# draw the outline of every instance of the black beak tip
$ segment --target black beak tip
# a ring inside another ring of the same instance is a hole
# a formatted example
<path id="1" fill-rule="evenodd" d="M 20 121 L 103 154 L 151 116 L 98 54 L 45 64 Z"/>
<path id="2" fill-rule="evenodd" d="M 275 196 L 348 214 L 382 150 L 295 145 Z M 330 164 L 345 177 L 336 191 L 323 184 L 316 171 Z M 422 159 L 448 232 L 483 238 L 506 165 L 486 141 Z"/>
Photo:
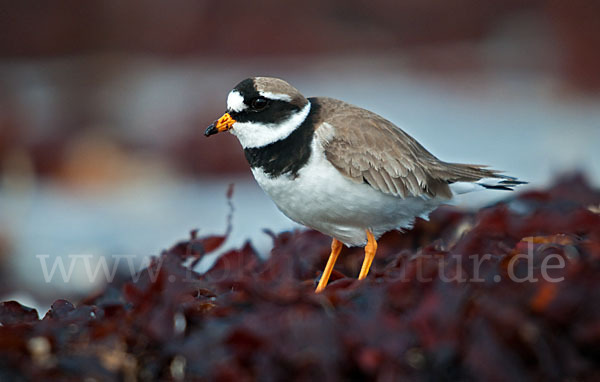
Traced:
<path id="1" fill-rule="evenodd" d="M 207 137 L 218 133 L 218 131 L 214 123 L 213 123 L 206 129 L 204 135 Z"/>

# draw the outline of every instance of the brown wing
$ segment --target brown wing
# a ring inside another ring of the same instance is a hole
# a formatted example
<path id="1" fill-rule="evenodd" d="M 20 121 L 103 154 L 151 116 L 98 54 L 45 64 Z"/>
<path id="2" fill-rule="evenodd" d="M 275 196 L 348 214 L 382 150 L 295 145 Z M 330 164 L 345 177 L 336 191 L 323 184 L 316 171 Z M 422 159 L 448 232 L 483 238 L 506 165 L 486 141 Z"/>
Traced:
<path id="1" fill-rule="evenodd" d="M 323 120 L 316 132 L 322 144 L 327 159 L 344 175 L 359 183 L 366 182 L 374 188 L 384 193 L 401 197 L 414 196 L 438 196 L 448 198 L 452 195 L 449 187 L 450 183 L 458 181 L 476 181 L 485 177 L 499 177 L 497 172 L 484 169 L 480 166 L 448 163 L 441 161 L 430 153 L 414 139 L 387 120 L 367 110 L 356 107 L 337 100 L 326 98 L 317 98 Z"/>

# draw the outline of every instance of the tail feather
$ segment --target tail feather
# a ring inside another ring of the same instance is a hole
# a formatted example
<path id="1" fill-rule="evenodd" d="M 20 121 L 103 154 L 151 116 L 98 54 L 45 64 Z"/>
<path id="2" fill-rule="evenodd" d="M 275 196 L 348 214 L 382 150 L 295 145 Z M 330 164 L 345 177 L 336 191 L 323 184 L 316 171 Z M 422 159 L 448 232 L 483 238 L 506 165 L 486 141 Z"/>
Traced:
<path id="1" fill-rule="evenodd" d="M 505 190 L 512 191 L 514 190 L 514 187 L 524 184 L 527 184 L 527 182 L 521 181 L 513 177 L 507 176 L 502 176 L 497 178 L 483 178 L 476 182 L 475 183 L 487 189 Z"/>
<path id="2" fill-rule="evenodd" d="M 448 181 L 466 181 L 475 182 L 483 178 L 511 178 L 506 176 L 502 175 L 502 171 L 499 171 L 486 168 L 488 166 L 471 164 L 451 163 L 444 163 L 444 170 L 449 177 Z"/>
<path id="3" fill-rule="evenodd" d="M 528 183 L 524 181 L 521 181 L 514 177 L 501 174 L 501 171 L 492 170 L 484 168 L 486 166 L 462 164 L 448 163 L 447 169 L 451 175 L 448 180 L 451 190 L 456 194 L 460 194 L 483 189 L 488 189 L 514 191 L 514 187 Z"/>

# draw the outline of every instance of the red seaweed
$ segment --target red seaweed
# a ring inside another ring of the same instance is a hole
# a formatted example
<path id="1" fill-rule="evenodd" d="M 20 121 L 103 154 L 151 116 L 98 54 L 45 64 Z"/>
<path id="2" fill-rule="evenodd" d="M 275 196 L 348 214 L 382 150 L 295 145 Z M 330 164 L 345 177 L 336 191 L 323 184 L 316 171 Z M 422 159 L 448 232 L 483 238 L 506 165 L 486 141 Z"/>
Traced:
<path id="1" fill-rule="evenodd" d="M 274 245 L 270 258 L 262 261 L 250 244 L 224 254 L 205 275 L 197 273 L 184 266 L 187 259 L 197 259 L 220 246 L 226 237 L 192 237 L 159 255 L 139 276 L 121 284 L 107 285 L 104 291 L 75 304 L 58 299 L 41 320 L 35 311 L 11 300 L 0 305 L 0 380 L 25 379 L 172 380 L 372 380 L 598 380 L 600 376 L 600 213 L 600 192 L 591 188 L 581 176 L 562 179 L 549 189 L 512 195 L 507 200 L 473 213 L 446 207 L 436 210 L 429 221 L 419 220 L 410 232 L 386 234 L 380 241 L 378 254 L 370 275 L 362 283 L 356 280 L 363 249 L 343 249 L 330 284 L 321 295 L 313 292 L 329 252 L 330 239 L 314 231 L 286 232 L 273 236 Z"/>

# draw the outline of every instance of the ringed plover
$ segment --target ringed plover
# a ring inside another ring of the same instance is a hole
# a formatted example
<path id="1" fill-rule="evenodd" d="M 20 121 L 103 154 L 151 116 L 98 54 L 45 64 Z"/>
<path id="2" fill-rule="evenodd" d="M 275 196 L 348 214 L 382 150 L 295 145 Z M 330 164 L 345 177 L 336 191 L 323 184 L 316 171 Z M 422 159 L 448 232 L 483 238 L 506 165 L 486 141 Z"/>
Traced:
<path id="1" fill-rule="evenodd" d="M 347 246 L 365 246 L 365 256 L 358 278 L 363 280 L 367 275 L 377 249 L 377 240 L 385 231 L 410 229 L 416 217 L 427 218 L 428 214 L 438 206 L 449 201 L 454 195 L 486 188 L 508 190 L 524 182 L 478 165 L 443 162 L 433 155 L 414 139 L 391 122 L 372 112 L 336 99 L 324 97 L 305 98 L 297 89 L 281 79 L 266 77 L 255 77 L 242 80 L 228 95 L 226 113 L 206 129 L 206 137 L 228 130 L 239 139 L 256 181 L 285 215 L 294 221 L 332 237 L 331 254 L 315 292 L 320 292 L 325 288 L 343 244 Z"/>

